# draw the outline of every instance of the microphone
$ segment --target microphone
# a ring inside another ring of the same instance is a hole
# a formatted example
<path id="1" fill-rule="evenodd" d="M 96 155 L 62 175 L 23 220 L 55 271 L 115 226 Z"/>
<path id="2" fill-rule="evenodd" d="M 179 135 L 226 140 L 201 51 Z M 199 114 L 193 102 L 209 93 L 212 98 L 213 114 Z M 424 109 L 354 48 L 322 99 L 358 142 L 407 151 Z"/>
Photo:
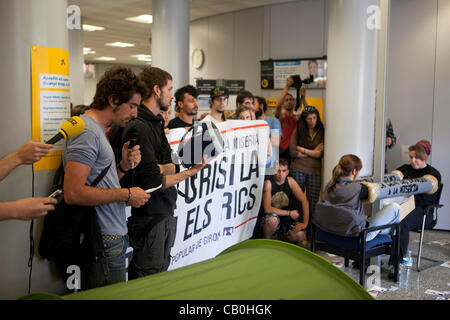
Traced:
<path id="1" fill-rule="evenodd" d="M 133 148 L 136 144 L 136 138 L 130 138 L 129 140 L 130 142 L 128 146 L 128 150 L 129 149 Z M 134 169 L 134 162 L 132 162 L 131 165 L 131 169 Z"/>
<path id="2" fill-rule="evenodd" d="M 74 116 L 70 118 L 63 122 L 60 129 L 56 135 L 46 142 L 48 144 L 54 144 L 58 142 L 60 140 L 74 137 L 78 135 L 83 131 L 85 127 L 85 124 L 81 117 L 76 116 Z"/>
<path id="3" fill-rule="evenodd" d="M 133 148 L 136 144 L 137 140 L 136 136 L 136 132 L 134 131 L 130 131 L 129 139 L 130 143 L 129 142 L 128 149 L 129 149 Z M 134 162 L 131 162 L 131 185 L 133 188 L 134 184 L 134 174 L 133 169 L 134 171 L 135 166 Z"/>

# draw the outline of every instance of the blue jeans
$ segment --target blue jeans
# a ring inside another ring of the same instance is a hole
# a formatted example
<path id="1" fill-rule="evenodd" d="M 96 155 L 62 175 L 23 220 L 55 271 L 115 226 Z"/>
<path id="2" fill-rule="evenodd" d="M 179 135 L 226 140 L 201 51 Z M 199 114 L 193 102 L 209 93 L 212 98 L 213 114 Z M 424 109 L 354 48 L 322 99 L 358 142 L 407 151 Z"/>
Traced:
<path id="1" fill-rule="evenodd" d="M 383 208 L 374 215 L 368 219 L 369 224 L 369 228 L 371 227 L 375 227 L 399 222 L 401 209 L 400 205 L 396 203 L 391 203 Z M 391 227 L 386 229 L 378 230 L 367 233 L 366 240 L 367 241 L 373 240 L 378 234 L 387 234 L 385 235 L 393 234 L 395 230 L 391 230 Z"/>
<path id="2" fill-rule="evenodd" d="M 98 259 L 90 265 L 87 271 L 85 285 L 83 289 L 89 289 L 126 281 L 126 251 L 128 247 L 128 234 L 120 238 L 110 241 L 103 241 L 104 247 L 102 253 L 102 257 Z"/>

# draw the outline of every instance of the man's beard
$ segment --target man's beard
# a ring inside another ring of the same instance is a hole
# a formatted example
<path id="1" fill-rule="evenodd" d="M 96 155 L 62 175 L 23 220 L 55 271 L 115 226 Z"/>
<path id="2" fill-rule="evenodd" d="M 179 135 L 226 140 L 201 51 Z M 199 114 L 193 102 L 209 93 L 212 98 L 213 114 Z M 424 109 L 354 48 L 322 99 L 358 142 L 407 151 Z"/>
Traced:
<path id="1" fill-rule="evenodd" d="M 255 110 L 255 115 L 257 118 L 261 116 L 262 116 L 262 110 L 260 109 L 256 111 Z"/>
<path id="2" fill-rule="evenodd" d="M 198 108 L 197 111 L 193 111 L 193 110 L 189 112 L 185 113 L 190 116 L 194 116 L 197 115 L 198 111 Z"/>
<path id="3" fill-rule="evenodd" d="M 170 105 L 170 101 L 168 105 L 163 105 L 162 102 L 162 97 L 159 97 L 157 101 L 157 102 L 159 106 L 161 111 L 167 111 Z"/>

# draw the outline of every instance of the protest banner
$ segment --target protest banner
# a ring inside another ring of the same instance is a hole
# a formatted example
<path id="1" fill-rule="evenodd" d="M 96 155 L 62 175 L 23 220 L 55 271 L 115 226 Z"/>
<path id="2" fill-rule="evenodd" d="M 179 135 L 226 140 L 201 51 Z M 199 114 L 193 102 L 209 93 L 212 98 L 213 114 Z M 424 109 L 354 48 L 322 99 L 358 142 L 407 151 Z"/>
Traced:
<path id="1" fill-rule="evenodd" d="M 169 270 L 177 268 L 212 258 L 227 248 L 235 244 L 248 239 L 252 236 L 258 215 L 262 198 L 265 168 L 267 159 L 269 128 L 267 123 L 261 120 L 253 121 L 231 120 L 216 125 L 221 133 L 224 141 L 224 149 L 222 153 L 210 162 L 196 175 L 182 182 L 177 186 L 178 194 L 175 212 L 177 219 L 177 230 L 175 243 L 171 251 L 171 259 Z M 171 130 L 168 140 L 174 152 L 179 150 L 181 139 L 187 130 L 181 128 Z"/>

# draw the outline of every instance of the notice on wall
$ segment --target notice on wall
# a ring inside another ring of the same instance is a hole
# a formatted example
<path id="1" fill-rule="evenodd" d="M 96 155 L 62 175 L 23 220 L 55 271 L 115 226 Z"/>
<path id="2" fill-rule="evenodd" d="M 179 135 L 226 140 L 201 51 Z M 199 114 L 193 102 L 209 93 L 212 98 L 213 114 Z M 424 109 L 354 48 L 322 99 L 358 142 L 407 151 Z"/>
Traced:
<path id="1" fill-rule="evenodd" d="M 286 84 L 286 80 L 289 76 L 293 75 L 300 74 L 302 65 L 300 60 L 297 60 L 293 61 L 280 61 L 274 62 L 274 84 L 275 88 L 281 89 L 282 87 L 283 89 Z"/>
<path id="2" fill-rule="evenodd" d="M 209 95 L 212 89 L 214 89 L 217 85 L 217 80 L 209 79 L 210 80 L 202 79 L 198 79 L 196 80 L 196 84 L 197 90 L 199 95 Z"/>
<path id="3" fill-rule="evenodd" d="M 207 165 L 197 174 L 178 184 L 178 195 L 175 212 L 177 219 L 177 231 L 174 245 L 171 251 L 171 258 L 169 270 L 174 269 L 212 258 L 227 248 L 251 237 L 258 217 L 262 196 L 268 144 L 269 128 L 266 122 L 261 120 L 252 121 L 232 120 L 216 124 L 224 140 L 224 152 Z M 182 137 L 185 132 L 183 128 L 171 129 L 168 139 L 173 151 L 177 151 Z"/>
<path id="4" fill-rule="evenodd" d="M 70 90 L 69 67 L 69 51 L 63 49 L 37 46 L 31 46 L 32 106 L 32 138 L 44 142 L 56 135 L 61 125 L 66 119 L 70 118 Z M 61 140 L 47 155 L 33 165 L 35 170 L 48 170 L 58 168 L 61 162 L 62 146 Z"/>
<path id="5" fill-rule="evenodd" d="M 295 75 L 299 75 L 302 80 L 308 79 L 312 74 L 314 78 L 313 83 L 305 84 L 306 88 L 318 89 L 322 89 L 326 88 L 327 72 L 327 60 L 323 58 L 313 58 L 309 59 L 301 59 L 279 60 L 266 60 L 260 61 L 261 69 L 261 89 L 283 89 L 286 84 L 286 79 L 290 76 Z"/>

